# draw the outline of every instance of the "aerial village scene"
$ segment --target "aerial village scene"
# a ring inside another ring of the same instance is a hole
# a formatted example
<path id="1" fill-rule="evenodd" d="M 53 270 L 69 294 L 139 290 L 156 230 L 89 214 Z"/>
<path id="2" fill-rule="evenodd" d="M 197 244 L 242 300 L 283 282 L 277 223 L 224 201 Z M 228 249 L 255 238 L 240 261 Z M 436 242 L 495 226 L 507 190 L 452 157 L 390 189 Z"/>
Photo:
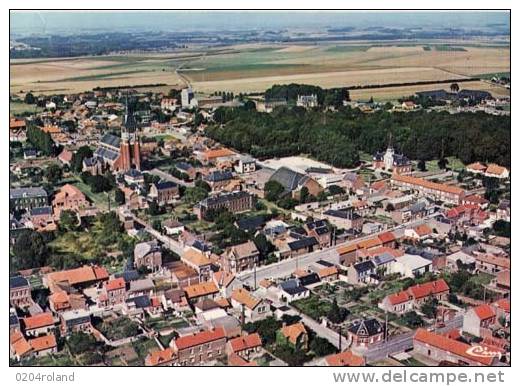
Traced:
<path id="1" fill-rule="evenodd" d="M 59 24 L 51 12 L 32 18 L 31 13 L 11 14 L 9 150 L 9 325 L 10 366 L 506 366 L 510 365 L 511 139 L 509 13 L 488 14 L 489 24 L 479 22 L 480 15 L 445 15 L 420 28 L 426 14 L 403 22 L 379 15 L 378 24 L 368 16 L 362 24 L 346 14 L 312 20 L 303 16 L 299 25 L 273 16 L 271 22 L 249 31 L 234 17 L 216 16 L 214 26 L 196 29 L 198 14 L 155 13 L 144 16 L 142 23 L 155 16 L 158 29 L 151 33 L 141 24 L 130 30 L 107 25 L 105 38 L 95 30 L 38 30 L 38 19 L 49 17 L 48 25 Z M 171 30 L 163 23 L 174 16 L 180 28 Z"/>

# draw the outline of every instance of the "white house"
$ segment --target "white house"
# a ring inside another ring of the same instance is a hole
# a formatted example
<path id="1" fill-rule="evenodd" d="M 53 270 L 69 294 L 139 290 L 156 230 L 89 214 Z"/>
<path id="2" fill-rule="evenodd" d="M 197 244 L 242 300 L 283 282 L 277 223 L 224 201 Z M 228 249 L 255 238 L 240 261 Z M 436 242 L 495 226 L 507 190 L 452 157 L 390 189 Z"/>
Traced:
<path id="1" fill-rule="evenodd" d="M 394 263 L 392 268 L 394 273 L 399 273 L 403 276 L 412 278 L 418 275 L 421 275 L 432 270 L 432 262 L 418 255 L 413 255 L 406 254 L 396 259 L 396 262 Z"/>

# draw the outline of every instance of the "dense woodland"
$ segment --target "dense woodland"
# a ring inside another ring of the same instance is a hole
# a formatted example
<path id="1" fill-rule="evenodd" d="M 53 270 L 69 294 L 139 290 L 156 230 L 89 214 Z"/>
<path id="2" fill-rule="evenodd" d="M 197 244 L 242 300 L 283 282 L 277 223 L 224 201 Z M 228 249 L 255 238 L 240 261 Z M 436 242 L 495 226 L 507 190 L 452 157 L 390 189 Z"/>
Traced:
<path id="1" fill-rule="evenodd" d="M 359 163 L 359 152 L 373 153 L 386 147 L 391 132 L 393 146 L 411 159 L 420 160 L 430 160 L 453 156 L 460 158 L 465 164 L 476 161 L 493 162 L 510 167 L 510 116 L 496 116 L 484 113 L 468 113 L 450 114 L 446 112 L 431 112 L 421 111 L 404 113 L 381 111 L 366 115 L 357 109 L 342 107 L 337 111 L 306 110 L 298 107 L 290 108 L 281 107 L 269 114 L 245 108 L 218 108 L 214 117 L 216 124 L 210 126 L 205 130 L 208 136 L 226 145 L 259 158 L 278 157 L 301 154 L 309 154 L 317 159 L 331 164 L 337 167 L 353 167 Z"/>

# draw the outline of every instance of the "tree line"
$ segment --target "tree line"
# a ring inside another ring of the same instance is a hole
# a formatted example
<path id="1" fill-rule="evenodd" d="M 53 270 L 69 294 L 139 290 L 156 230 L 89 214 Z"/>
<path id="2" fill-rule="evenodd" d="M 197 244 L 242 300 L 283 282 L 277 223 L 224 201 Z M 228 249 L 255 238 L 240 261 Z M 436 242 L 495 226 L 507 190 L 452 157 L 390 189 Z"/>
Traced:
<path id="1" fill-rule="evenodd" d="M 411 159 L 422 160 L 440 159 L 451 156 L 457 156 L 465 164 L 477 161 L 493 162 L 510 167 L 510 117 L 489 115 L 483 112 L 450 114 L 446 112 L 433 112 L 421 111 L 402 113 L 398 112 L 378 111 L 372 114 L 365 114 L 358 110 L 347 106 L 334 111 L 305 110 L 299 107 L 279 107 L 269 114 L 241 108 L 218 108 L 214 115 L 215 124 L 208 126 L 206 132 L 208 136 L 226 145 L 261 159 L 302 154 L 308 154 L 321 161 L 329 163 L 337 167 L 353 167 L 359 164 L 359 152 L 372 154 L 386 148 L 388 136 L 392 134 L 394 148 Z"/>

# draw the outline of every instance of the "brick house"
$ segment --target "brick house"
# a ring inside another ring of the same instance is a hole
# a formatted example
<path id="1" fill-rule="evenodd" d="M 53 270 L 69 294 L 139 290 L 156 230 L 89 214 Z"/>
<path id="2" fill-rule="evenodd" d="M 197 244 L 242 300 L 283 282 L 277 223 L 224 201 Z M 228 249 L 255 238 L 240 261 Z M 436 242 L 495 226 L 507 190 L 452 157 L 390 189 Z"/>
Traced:
<path id="1" fill-rule="evenodd" d="M 109 306 L 113 306 L 117 304 L 121 304 L 125 302 L 126 294 L 126 284 L 124 278 L 120 277 L 122 278 L 113 279 L 106 282 L 104 288 L 104 292 L 100 295 L 99 300 L 101 306 L 105 307 Z"/>
<path id="2" fill-rule="evenodd" d="M 491 326 L 495 324 L 497 320 L 495 310 L 490 305 L 486 304 L 482 304 L 467 311 L 464 316 L 463 325 L 463 331 L 478 337 L 482 337 L 482 329 L 487 329 Z"/>
<path id="3" fill-rule="evenodd" d="M 10 304 L 14 306 L 23 308 L 24 307 L 31 305 L 33 301 L 31 295 L 31 288 L 28 280 L 21 276 L 16 276 L 14 277 L 10 277 L 9 280 Z"/>
<path id="4" fill-rule="evenodd" d="M 175 339 L 170 342 L 170 347 L 174 350 L 176 357 L 174 361 L 179 364 L 185 366 L 191 366 L 200 365 L 211 361 L 217 359 L 225 354 L 226 338 L 225 332 L 223 328 L 219 327 L 212 330 L 203 331 L 190 336 L 185 336 Z"/>
<path id="5" fill-rule="evenodd" d="M 179 197 L 179 188 L 177 184 L 173 182 L 169 181 L 162 181 L 155 184 L 152 184 L 149 191 L 148 198 L 152 200 L 156 200 L 159 205 L 163 205 L 172 203 L 176 201 Z"/>
<path id="6" fill-rule="evenodd" d="M 31 316 L 22 319 L 23 328 L 26 336 L 38 336 L 43 334 L 47 334 L 52 331 L 55 327 L 55 322 L 53 317 L 50 312 L 46 312 Z"/>
<path id="7" fill-rule="evenodd" d="M 383 341 L 385 332 L 382 324 L 376 319 L 372 318 L 373 319 L 364 319 L 353 324 L 349 327 L 348 332 L 350 338 L 351 338 L 353 346 L 369 347 L 370 346 Z"/>
<path id="8" fill-rule="evenodd" d="M 253 354 L 257 353 L 261 350 L 262 346 L 262 342 L 259 333 L 254 333 L 248 335 L 236 337 L 228 341 L 226 345 L 226 352 L 228 356 L 232 354 L 236 354 L 247 360 L 249 360 Z"/>
<path id="9" fill-rule="evenodd" d="M 54 197 L 52 204 L 53 210 L 56 217 L 59 217 L 62 210 L 71 210 L 75 212 L 79 212 L 84 209 L 89 207 L 90 205 L 85 195 L 75 186 L 70 184 L 66 184 L 60 188 L 58 192 Z"/>
<path id="10" fill-rule="evenodd" d="M 474 355 L 473 352 L 477 346 L 472 346 L 454 339 L 451 339 L 446 336 L 427 331 L 426 329 L 420 328 L 415 333 L 413 341 L 413 346 L 415 352 L 439 363 L 445 361 L 455 363 L 460 366 L 489 366 L 496 365 L 498 361 L 497 357 L 484 356 L 480 355 Z"/>
<path id="11" fill-rule="evenodd" d="M 156 241 L 138 243 L 134 248 L 134 266 L 138 268 L 143 266 L 149 269 L 154 270 L 159 269 L 162 265 L 162 252 L 160 247 Z"/>
<path id="12" fill-rule="evenodd" d="M 255 244 L 251 241 L 247 241 L 247 242 L 230 247 L 224 254 L 222 258 L 223 268 L 224 270 L 235 274 L 247 270 L 253 269 L 254 266 L 258 264 L 260 254 Z"/>

